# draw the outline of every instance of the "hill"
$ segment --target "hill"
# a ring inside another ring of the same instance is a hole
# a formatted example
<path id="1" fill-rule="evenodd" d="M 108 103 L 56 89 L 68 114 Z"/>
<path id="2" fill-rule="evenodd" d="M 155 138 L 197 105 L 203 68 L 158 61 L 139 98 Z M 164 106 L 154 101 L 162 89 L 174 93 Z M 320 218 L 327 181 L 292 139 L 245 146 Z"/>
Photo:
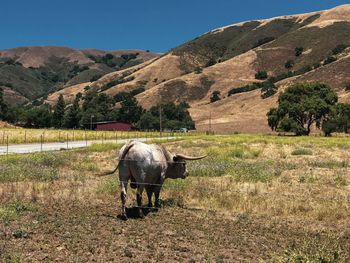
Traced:
<path id="1" fill-rule="evenodd" d="M 177 102 L 186 101 L 191 105 L 190 112 L 196 123 L 197 128 L 201 130 L 207 130 L 210 116 L 213 130 L 220 132 L 269 132 L 266 117 L 267 110 L 276 105 L 278 93 L 288 85 L 296 82 L 309 81 L 318 81 L 327 83 L 337 91 L 343 101 L 348 101 L 349 97 L 345 90 L 346 84 L 350 82 L 350 73 L 349 69 L 350 56 L 350 5 L 342 5 L 329 10 L 297 15 L 285 16 L 268 19 L 243 22 L 212 30 L 170 51 L 162 56 L 129 68 L 109 73 L 94 81 L 90 81 L 85 84 L 109 95 L 114 96 L 123 91 L 131 91 L 141 86 L 146 90 L 135 97 L 144 107 L 148 108 L 160 102 Z M 253 90 L 245 85 L 265 81 L 256 79 L 256 74 L 263 70 L 273 81 L 278 89 L 277 93 L 267 98 L 262 98 L 259 86 Z M 210 104 L 210 97 L 214 91 L 220 92 L 221 100 Z M 71 90 L 80 90 L 75 87 L 65 88 L 58 92 L 71 97 Z M 48 96 L 48 102 L 53 103 L 57 98 L 57 92 Z"/>
<path id="2" fill-rule="evenodd" d="M 66 47 L 46 46 L 36 46 L 32 47 L 21 47 L 5 50 L 0 50 L 0 87 L 6 90 L 5 94 L 10 102 L 15 102 L 20 103 L 37 99 L 50 93 L 61 89 L 65 87 L 96 79 L 108 73 L 133 66 L 158 56 L 157 54 L 138 50 L 106 51 L 90 49 L 82 50 L 74 49 Z"/>

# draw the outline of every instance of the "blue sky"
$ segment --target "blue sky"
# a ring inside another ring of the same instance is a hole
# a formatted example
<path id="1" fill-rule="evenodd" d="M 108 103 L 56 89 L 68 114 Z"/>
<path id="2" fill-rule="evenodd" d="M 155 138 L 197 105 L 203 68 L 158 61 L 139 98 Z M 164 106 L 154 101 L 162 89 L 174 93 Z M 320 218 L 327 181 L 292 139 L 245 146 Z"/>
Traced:
<path id="1" fill-rule="evenodd" d="M 0 49 L 10 48 L 19 46 L 46 45 L 68 46 L 78 48 L 95 48 L 108 50 L 125 49 L 140 49 L 163 52 L 212 29 L 241 21 L 284 15 L 308 12 L 326 9 L 342 4 L 350 3 L 350 1 L 332 0 L 245 0 L 241 1 L 219 0 L 212 1 L 206 0 L 113 0 L 101 0 L 97 1 L 83 0 L 2 0 L 0 7 Z"/>

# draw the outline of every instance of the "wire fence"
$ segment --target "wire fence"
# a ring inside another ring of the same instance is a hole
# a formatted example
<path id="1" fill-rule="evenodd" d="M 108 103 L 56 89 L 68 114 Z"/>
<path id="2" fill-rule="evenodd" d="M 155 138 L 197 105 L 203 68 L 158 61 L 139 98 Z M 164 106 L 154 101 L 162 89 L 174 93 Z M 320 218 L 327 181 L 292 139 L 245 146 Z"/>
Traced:
<path id="1" fill-rule="evenodd" d="M 15 129 L 0 131 L 0 154 L 20 153 L 24 153 L 45 151 L 86 147 L 94 143 L 123 143 L 127 140 L 134 139 L 141 139 L 144 141 L 159 139 L 167 141 L 186 136 L 192 136 L 202 134 L 198 132 L 192 132 L 184 133 L 169 131 L 170 132 L 144 131 L 99 131 L 77 130 L 39 130 L 31 129 L 29 130 Z M 23 149 L 17 150 L 19 146 Z"/>

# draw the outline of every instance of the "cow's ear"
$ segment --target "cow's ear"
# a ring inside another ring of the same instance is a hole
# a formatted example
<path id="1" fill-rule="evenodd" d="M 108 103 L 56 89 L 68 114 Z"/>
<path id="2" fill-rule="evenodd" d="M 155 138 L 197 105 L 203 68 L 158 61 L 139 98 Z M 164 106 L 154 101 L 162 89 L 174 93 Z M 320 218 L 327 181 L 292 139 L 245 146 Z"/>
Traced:
<path id="1" fill-rule="evenodd" d="M 175 155 L 173 158 L 174 163 L 175 162 L 178 162 L 179 160 L 179 158 Z"/>

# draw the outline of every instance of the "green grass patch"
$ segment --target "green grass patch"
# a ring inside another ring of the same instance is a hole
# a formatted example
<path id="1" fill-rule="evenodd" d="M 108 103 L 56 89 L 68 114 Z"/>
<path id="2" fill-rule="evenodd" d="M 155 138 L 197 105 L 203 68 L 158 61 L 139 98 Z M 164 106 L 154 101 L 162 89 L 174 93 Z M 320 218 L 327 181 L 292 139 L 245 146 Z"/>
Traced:
<path id="1" fill-rule="evenodd" d="M 190 181 L 183 179 L 166 179 L 164 185 L 163 184 L 163 189 L 168 190 L 173 190 L 182 191 L 186 189 L 187 186 L 188 188 L 189 182 Z"/>
<path id="2" fill-rule="evenodd" d="M 32 211 L 34 210 L 34 206 L 32 203 L 24 201 L 19 200 L 15 200 L 17 201 L 10 202 L 6 205 L 0 206 L 0 219 L 5 222 L 7 222 L 15 220 L 18 216 L 19 215 L 25 212 Z"/>
<path id="3" fill-rule="evenodd" d="M 345 161 L 341 161 L 327 160 L 315 160 L 308 162 L 308 165 L 312 167 L 323 168 L 327 168 L 331 169 L 338 168 L 345 168 L 349 167 L 349 163 Z"/>
<path id="4" fill-rule="evenodd" d="M 59 179 L 59 168 L 64 166 L 75 160 L 75 156 L 71 153 L 67 152 L 44 152 L 42 153 L 37 153 L 21 155 L 18 154 L 14 155 L 5 156 L 0 158 L 0 182 L 11 182 L 28 180 L 39 181 L 51 181 Z"/>
<path id="5" fill-rule="evenodd" d="M 107 152 L 115 150 L 119 150 L 123 144 L 116 143 L 112 143 L 108 142 L 110 143 L 93 143 L 93 144 L 89 146 L 85 149 L 82 151 L 93 152 Z"/>
<path id="6" fill-rule="evenodd" d="M 235 181 L 240 182 L 270 182 L 275 178 L 281 175 L 282 171 L 287 170 L 293 169 L 296 167 L 292 164 L 288 163 L 277 162 L 273 160 L 263 160 L 259 161 L 255 161 L 237 162 L 236 163 L 233 168 L 229 169 L 229 174 L 234 177 Z"/>
<path id="7" fill-rule="evenodd" d="M 291 153 L 291 155 L 312 155 L 313 153 L 311 149 L 305 148 L 300 148 L 293 150 Z"/>
<path id="8" fill-rule="evenodd" d="M 109 176 L 97 189 L 97 193 L 104 193 L 112 195 L 114 195 L 120 192 L 120 185 L 118 177 L 114 176 Z"/>
<path id="9" fill-rule="evenodd" d="M 347 186 L 348 184 L 348 183 L 344 175 L 338 174 L 335 178 L 334 180 L 337 186 Z"/>

